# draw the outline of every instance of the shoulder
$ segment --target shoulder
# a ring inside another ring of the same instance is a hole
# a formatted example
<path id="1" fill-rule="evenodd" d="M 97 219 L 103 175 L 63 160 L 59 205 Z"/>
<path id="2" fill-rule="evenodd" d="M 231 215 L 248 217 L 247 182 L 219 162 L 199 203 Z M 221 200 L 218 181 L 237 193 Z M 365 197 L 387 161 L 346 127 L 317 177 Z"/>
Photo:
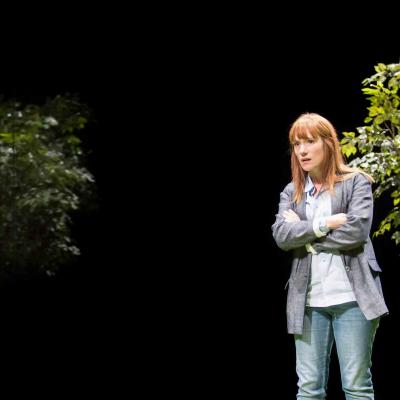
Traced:
<path id="1" fill-rule="evenodd" d="M 344 183 L 348 182 L 352 185 L 367 185 L 365 184 L 371 185 L 372 183 L 371 178 L 366 174 L 362 172 L 356 171 L 343 175 L 343 181 Z"/>
<path id="2" fill-rule="evenodd" d="M 295 188 L 293 182 L 291 182 L 287 184 L 280 193 L 280 198 L 282 202 L 282 200 L 289 201 L 287 200 L 292 201 L 292 200 L 294 196 Z"/>
<path id="3" fill-rule="evenodd" d="M 283 192 L 288 193 L 293 193 L 294 191 L 295 190 L 293 181 L 289 183 L 288 183 L 283 190 Z"/>
<path id="4" fill-rule="evenodd" d="M 356 187 L 366 187 L 369 191 L 372 185 L 372 181 L 370 177 L 366 174 L 361 172 L 357 172 L 354 177 L 354 181 L 353 186 Z"/>
<path id="5" fill-rule="evenodd" d="M 360 172 L 354 172 L 348 180 L 344 180 L 343 185 L 343 189 L 345 193 L 347 193 L 348 198 L 359 199 L 365 198 L 370 198 L 372 191 L 372 183 L 367 174 Z"/>

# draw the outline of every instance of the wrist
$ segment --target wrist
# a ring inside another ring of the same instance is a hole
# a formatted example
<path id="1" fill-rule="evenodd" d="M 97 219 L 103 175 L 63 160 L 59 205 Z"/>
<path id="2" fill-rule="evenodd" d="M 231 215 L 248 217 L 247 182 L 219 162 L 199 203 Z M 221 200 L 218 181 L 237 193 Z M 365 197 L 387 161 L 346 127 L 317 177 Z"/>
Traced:
<path id="1" fill-rule="evenodd" d="M 330 228 L 328 218 L 323 218 L 320 220 L 319 227 L 320 231 L 326 234 L 327 233 L 329 232 Z"/>

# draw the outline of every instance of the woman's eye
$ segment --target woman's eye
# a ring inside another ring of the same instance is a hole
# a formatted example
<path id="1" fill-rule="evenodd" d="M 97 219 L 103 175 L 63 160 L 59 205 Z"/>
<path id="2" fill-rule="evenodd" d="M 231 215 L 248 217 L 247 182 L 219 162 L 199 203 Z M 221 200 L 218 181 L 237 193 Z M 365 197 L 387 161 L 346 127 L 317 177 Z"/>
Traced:
<path id="1" fill-rule="evenodd" d="M 308 142 L 310 144 L 314 143 L 314 140 L 310 139 L 306 142 Z"/>

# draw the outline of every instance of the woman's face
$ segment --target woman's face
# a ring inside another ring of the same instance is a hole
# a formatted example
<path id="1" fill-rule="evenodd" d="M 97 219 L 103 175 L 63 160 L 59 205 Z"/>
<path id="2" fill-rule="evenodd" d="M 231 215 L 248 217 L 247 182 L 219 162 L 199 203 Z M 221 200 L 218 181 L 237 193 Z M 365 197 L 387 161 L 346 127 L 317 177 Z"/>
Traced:
<path id="1" fill-rule="evenodd" d="M 318 175 L 321 170 L 320 168 L 324 159 L 323 142 L 321 138 L 315 139 L 308 133 L 306 139 L 300 139 L 296 137 L 294 144 L 294 150 L 295 154 L 298 159 L 301 166 L 303 170 L 308 172 L 312 175 Z"/>

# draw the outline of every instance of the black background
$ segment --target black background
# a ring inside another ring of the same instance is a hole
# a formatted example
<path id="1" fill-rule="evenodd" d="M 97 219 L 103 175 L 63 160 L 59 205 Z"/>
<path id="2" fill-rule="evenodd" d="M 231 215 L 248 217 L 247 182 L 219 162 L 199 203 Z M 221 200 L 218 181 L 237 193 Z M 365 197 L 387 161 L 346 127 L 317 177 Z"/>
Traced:
<path id="1" fill-rule="evenodd" d="M 24 388 L 41 393 L 70 394 L 80 391 L 117 394 L 126 384 L 131 392 L 141 389 L 190 398 L 212 394 L 267 398 L 277 390 L 281 399 L 295 398 L 296 382 L 293 338 L 286 333 L 286 294 L 284 287 L 289 274 L 290 255 L 279 250 L 273 241 L 270 228 L 274 220 L 280 192 L 290 179 L 287 135 L 290 123 L 303 111 L 317 112 L 331 120 L 340 133 L 362 125 L 368 104 L 361 93 L 361 81 L 374 73 L 374 64 L 399 62 L 397 48 L 353 26 L 354 20 L 329 22 L 320 19 L 304 20 L 267 14 L 211 13 L 202 18 L 188 10 L 184 18 L 164 19 L 161 10 L 153 10 L 142 25 L 136 25 L 141 13 L 130 14 L 131 18 L 104 13 L 100 19 L 89 13 L 73 24 L 54 21 L 53 27 L 24 36 L 26 48 L 11 46 L 2 73 L 2 93 L 36 102 L 44 97 L 74 91 L 95 110 L 96 121 L 83 132 L 85 146 L 89 149 L 88 166 L 97 179 L 100 209 L 79 215 L 73 228 L 83 253 L 78 264 L 61 269 L 55 278 L 18 280 L 3 285 L 2 300 L 4 358 L 0 359 L 6 381 L 16 390 Z M 399 306 L 396 288 L 399 249 L 387 237 L 374 241 L 390 316 L 383 319 L 377 334 L 372 367 L 377 399 L 389 397 L 394 389 L 396 370 L 387 365 L 398 356 L 395 325 Z M 337 363 L 333 357 L 329 395 L 339 399 L 340 385 Z M 390 206 L 379 201 L 375 207 L 375 226 Z M 280 22 L 277 28 L 271 29 L 272 22 Z"/>
<path id="2" fill-rule="evenodd" d="M 20 29 L 13 28 L 4 44 L 1 70 L 0 91 L 7 99 L 13 98 L 28 103 L 39 103 L 58 94 L 75 93 L 93 110 L 93 118 L 82 133 L 87 167 L 95 175 L 97 190 L 97 208 L 90 210 L 83 210 L 75 215 L 72 231 L 82 254 L 73 265 L 61 266 L 56 276 L 11 276 L 1 283 L 1 332 L 2 354 L 0 365 L 5 390 L 15 396 L 38 395 L 53 398 L 94 395 L 117 398 L 126 390 L 124 383 L 133 370 L 132 354 L 136 338 L 139 308 L 131 298 L 137 297 L 139 282 L 133 278 L 134 269 L 140 266 L 135 262 L 138 258 L 132 216 L 137 213 L 134 206 L 138 191 L 138 181 L 134 166 L 137 161 L 133 155 L 140 150 L 132 144 L 140 134 L 133 83 L 136 73 L 125 54 L 119 48 L 130 38 L 123 32 L 124 24 L 111 35 L 101 27 L 106 17 L 97 15 L 98 7 L 91 13 L 76 13 L 77 9 L 71 4 L 67 9 L 41 22 L 35 17 L 25 24 L 21 21 Z M 108 25 L 115 17 L 111 10 L 108 14 Z M 124 368 L 125 361 L 131 364 Z"/>
<path id="3" fill-rule="evenodd" d="M 199 367 L 190 371 L 194 382 L 186 393 L 211 390 L 212 384 L 219 384 L 219 393 L 232 392 L 247 397 L 270 397 L 272 392 L 284 399 L 294 398 L 296 391 L 295 359 L 293 337 L 286 333 L 286 294 L 284 287 L 289 275 L 290 256 L 278 249 L 270 233 L 277 209 L 280 192 L 291 179 L 287 137 L 289 126 L 300 113 L 308 111 L 320 113 L 332 121 L 339 132 L 352 131 L 363 124 L 368 104 L 361 91 L 361 80 L 372 75 L 376 64 L 398 62 L 398 55 L 388 43 L 372 42 L 364 34 L 321 36 L 321 25 L 315 25 L 307 31 L 292 32 L 284 41 L 280 33 L 267 31 L 255 23 L 233 31 L 227 29 L 222 34 L 211 38 L 194 60 L 196 73 L 190 76 L 191 99 L 195 98 L 195 118 L 188 112 L 186 135 L 192 135 L 197 144 L 198 156 L 194 161 L 192 148 L 186 147 L 198 175 L 187 176 L 184 187 L 186 191 L 194 185 L 194 207 L 184 211 L 188 217 L 185 234 L 194 234 L 183 241 L 180 250 L 187 254 L 179 282 L 187 288 L 186 296 L 181 296 L 182 319 L 194 319 L 192 329 L 179 336 L 182 341 L 191 332 L 187 357 Z M 399 250 L 387 237 L 374 239 L 377 257 L 383 271 L 382 279 L 390 315 L 381 321 L 381 326 L 377 334 L 372 367 L 377 399 L 389 397 L 394 389 L 395 376 L 389 365 L 391 359 L 397 357 L 395 325 L 398 317 L 397 283 L 398 279 Z M 343 398 L 337 361 L 333 352 L 329 390 L 330 398 Z M 383 199 L 376 203 L 374 229 L 391 204 Z M 184 301 L 195 296 L 196 308 L 188 307 Z"/>

